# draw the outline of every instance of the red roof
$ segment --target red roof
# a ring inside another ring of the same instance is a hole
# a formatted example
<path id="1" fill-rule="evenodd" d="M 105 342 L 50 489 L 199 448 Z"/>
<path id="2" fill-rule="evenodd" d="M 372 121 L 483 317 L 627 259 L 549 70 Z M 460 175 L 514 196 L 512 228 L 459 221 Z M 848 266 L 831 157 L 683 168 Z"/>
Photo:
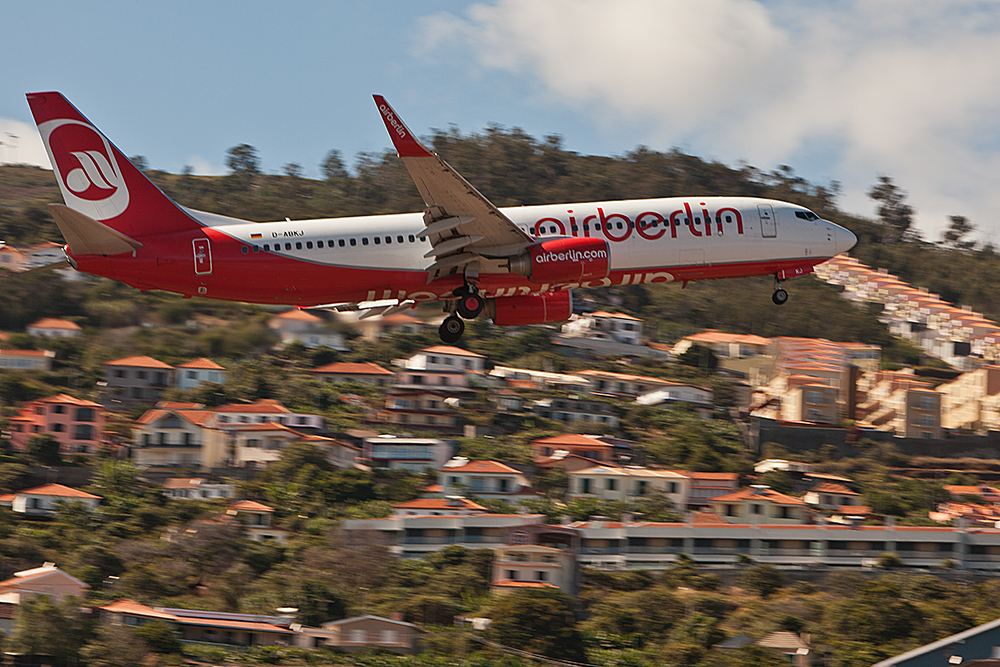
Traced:
<path id="1" fill-rule="evenodd" d="M 212 412 L 201 410 L 183 410 L 175 409 L 171 410 L 159 409 L 152 409 L 143 414 L 136 422 L 139 425 L 144 425 L 151 424 L 168 415 L 173 414 L 186 420 L 195 425 L 204 426 L 213 416 Z"/>
<path id="2" fill-rule="evenodd" d="M 446 464 L 440 471 L 458 471 L 474 473 L 492 473 L 521 474 L 518 470 L 499 462 L 498 461 L 471 461 L 459 466 L 450 466 Z"/>
<path id="3" fill-rule="evenodd" d="M 394 505 L 395 508 L 404 509 L 450 510 L 465 509 L 486 512 L 487 508 L 467 499 L 463 498 L 457 500 L 462 504 L 458 505 L 454 504 L 455 500 L 446 498 L 420 498 Z"/>
<path id="4" fill-rule="evenodd" d="M 62 319 L 50 318 L 43 318 L 27 326 L 31 328 L 62 329 L 67 330 L 81 330 L 80 326 L 74 322 Z"/>
<path id="5" fill-rule="evenodd" d="M 591 313 L 591 317 L 602 317 L 638 321 L 642 321 L 640 318 L 634 317 L 623 313 L 617 312 L 596 311 Z"/>
<path id="6" fill-rule="evenodd" d="M 612 445 L 605 443 L 593 436 L 577 434 L 562 434 L 555 436 L 534 440 L 529 444 L 534 445 L 558 446 L 560 445 L 575 446 L 587 446 L 611 448 Z"/>
<path id="7" fill-rule="evenodd" d="M 200 358 L 178 365 L 178 368 L 202 369 L 209 370 L 226 370 L 222 366 L 206 358 Z"/>
<path id="8" fill-rule="evenodd" d="M 161 612 L 129 599 L 117 599 L 108 604 L 98 608 L 102 610 L 114 613 L 120 613 L 159 619 L 177 621 L 178 617 L 172 614 Z"/>
<path id="9" fill-rule="evenodd" d="M 213 412 L 232 413 L 290 414 L 291 411 L 275 399 L 260 399 L 254 403 L 240 404 L 230 404 L 213 408 Z"/>
<path id="10" fill-rule="evenodd" d="M 67 394 L 60 394 L 40 399 L 35 402 L 41 403 L 68 404 L 83 407 L 101 408 L 102 406 L 97 403 L 83 399 L 79 399 Z"/>
<path id="11" fill-rule="evenodd" d="M 60 484 L 48 484 L 23 490 L 17 492 L 16 495 L 26 494 L 76 498 L 101 499 L 101 497 L 76 489 Z"/>
<path id="12" fill-rule="evenodd" d="M 122 366 L 146 368 L 173 369 L 173 367 L 163 362 L 148 356 L 134 356 L 106 362 L 105 365 L 114 366 Z"/>
<path id="13" fill-rule="evenodd" d="M 39 357 L 54 357 L 54 352 L 47 350 L 21 350 L 0 350 L 0 354 L 7 356 Z"/>
<path id="14" fill-rule="evenodd" d="M 274 512 L 274 509 L 268 506 L 258 502 L 250 500 L 242 500 L 230 505 L 229 504 L 229 509 L 240 511 L 265 512 Z"/>
<path id="15" fill-rule="evenodd" d="M 311 372 L 316 373 L 342 374 L 359 375 L 394 375 L 394 373 L 376 364 L 369 362 L 350 363 L 348 362 L 336 362 L 312 369 Z"/>
<path id="16" fill-rule="evenodd" d="M 491 584 L 492 587 L 511 588 L 533 588 L 537 589 L 556 588 L 558 587 L 548 582 L 526 581 L 505 581 Z"/>
<path id="17" fill-rule="evenodd" d="M 749 488 L 709 499 L 712 503 L 719 502 L 737 502 L 747 500 L 761 500 L 784 505 L 805 505 L 804 501 L 773 490 L 769 488 L 759 489 Z"/>
<path id="18" fill-rule="evenodd" d="M 287 320 L 310 322 L 319 322 L 323 321 L 322 318 L 299 309 L 295 309 L 278 314 L 276 317 Z"/>

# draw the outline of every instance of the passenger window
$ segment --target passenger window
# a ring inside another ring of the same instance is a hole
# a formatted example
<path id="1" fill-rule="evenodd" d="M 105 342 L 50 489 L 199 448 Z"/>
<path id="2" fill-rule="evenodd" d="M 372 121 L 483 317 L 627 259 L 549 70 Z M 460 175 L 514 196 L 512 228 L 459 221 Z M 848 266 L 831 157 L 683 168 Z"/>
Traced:
<path id="1" fill-rule="evenodd" d="M 338 243 L 339 247 L 345 247 L 345 240 L 343 239 L 339 239 Z"/>
<path id="2" fill-rule="evenodd" d="M 331 239 L 327 241 L 328 247 L 333 248 L 335 245 L 335 243 L 333 239 Z M 343 245 L 342 241 L 341 244 L 342 245 Z"/>
<path id="3" fill-rule="evenodd" d="M 292 247 L 290 242 L 286 242 L 285 245 L 285 250 L 291 250 Z"/>
<path id="4" fill-rule="evenodd" d="M 373 240 L 376 245 L 380 244 L 381 242 L 381 241 L 380 237 L 373 237 Z"/>
<path id="5" fill-rule="evenodd" d="M 243 245 L 241 249 L 243 254 L 247 254 L 248 252 L 248 247 Z"/>
<path id="6" fill-rule="evenodd" d="M 352 246 L 356 246 L 357 244 L 356 240 L 355 238 L 351 238 L 350 241 L 350 245 Z"/>
<path id="7" fill-rule="evenodd" d="M 397 243 L 401 243 L 400 244 L 404 243 L 404 238 L 402 235 L 398 235 L 397 238 Z"/>
<path id="8" fill-rule="evenodd" d="M 409 242 L 411 243 L 415 242 L 415 236 L 413 235 L 409 235 L 408 238 Z"/>
<path id="9" fill-rule="evenodd" d="M 264 244 L 264 248 L 265 252 L 271 251 L 270 250 L 270 248 L 269 244 Z"/>
<path id="10" fill-rule="evenodd" d="M 308 249 L 312 249 L 313 247 L 313 242 L 309 241 L 307 242 L 306 243 L 306 248 Z"/>
<path id="11" fill-rule="evenodd" d="M 317 248 L 322 248 L 324 247 L 324 243 L 322 240 L 318 240 L 316 243 Z"/>
<path id="12" fill-rule="evenodd" d="M 296 249 L 301 250 L 302 248 L 302 242 L 296 242 L 295 247 L 296 245 Z"/>
<path id="13" fill-rule="evenodd" d="M 261 248 L 257 245 L 253 245 L 252 248 L 254 253 L 259 253 L 260 249 Z"/>
<path id="14" fill-rule="evenodd" d="M 362 245 L 367 246 L 368 244 L 368 239 L 367 237 L 363 237 L 362 240 Z"/>
<path id="15" fill-rule="evenodd" d="M 426 241 L 426 237 L 420 235 L 419 240 L 422 243 Z"/>
<path id="16" fill-rule="evenodd" d="M 386 244 L 391 244 L 392 242 L 392 237 L 390 236 L 386 236 L 385 239 Z"/>

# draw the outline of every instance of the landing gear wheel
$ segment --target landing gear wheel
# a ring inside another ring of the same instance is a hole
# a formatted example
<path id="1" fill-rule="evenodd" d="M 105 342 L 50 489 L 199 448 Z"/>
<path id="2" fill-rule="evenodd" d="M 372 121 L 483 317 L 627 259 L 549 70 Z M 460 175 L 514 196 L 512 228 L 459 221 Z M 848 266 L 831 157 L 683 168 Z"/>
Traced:
<path id="1" fill-rule="evenodd" d="M 456 309 L 457 314 L 462 318 L 471 320 L 476 318 L 481 312 L 485 305 L 485 299 L 477 293 L 467 293 L 459 296 Z"/>
<path id="2" fill-rule="evenodd" d="M 772 296 L 772 300 L 774 304 L 778 305 L 782 305 L 788 300 L 789 296 L 787 292 L 783 288 L 779 287 L 775 291 Z"/>
<path id="3" fill-rule="evenodd" d="M 465 325 L 461 318 L 454 315 L 449 315 L 439 327 L 439 336 L 444 343 L 453 344 L 459 341 L 463 334 L 465 329 Z"/>

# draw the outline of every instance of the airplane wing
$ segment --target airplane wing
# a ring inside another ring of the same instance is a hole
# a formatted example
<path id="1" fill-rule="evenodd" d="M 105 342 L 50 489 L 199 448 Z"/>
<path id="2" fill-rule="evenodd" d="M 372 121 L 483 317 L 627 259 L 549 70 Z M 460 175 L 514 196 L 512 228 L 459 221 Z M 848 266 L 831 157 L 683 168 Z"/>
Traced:
<path id="1" fill-rule="evenodd" d="M 454 272 L 477 273 L 481 260 L 507 258 L 521 253 L 534 239 L 520 229 L 446 162 L 423 146 L 410 131 L 382 96 L 375 94 L 374 98 L 399 156 L 414 182 L 425 204 L 424 220 L 426 227 L 424 233 L 432 243 L 432 249 L 425 257 L 434 259 L 427 268 L 431 279 Z"/>

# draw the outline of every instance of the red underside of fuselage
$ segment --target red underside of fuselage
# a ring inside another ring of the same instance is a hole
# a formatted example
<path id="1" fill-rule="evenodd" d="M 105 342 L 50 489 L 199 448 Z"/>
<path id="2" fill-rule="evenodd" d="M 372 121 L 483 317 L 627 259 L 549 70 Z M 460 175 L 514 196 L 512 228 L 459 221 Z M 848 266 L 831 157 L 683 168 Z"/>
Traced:
<path id="1" fill-rule="evenodd" d="M 310 306 L 329 303 L 369 301 L 384 299 L 432 301 L 450 297 L 453 290 L 463 283 L 463 276 L 455 275 L 427 282 L 427 272 L 373 268 L 360 268 L 316 263 L 264 251 L 242 253 L 243 244 L 210 228 L 203 230 L 211 240 L 211 265 L 201 267 L 202 275 L 196 274 L 190 235 L 159 240 L 132 253 L 108 257 L 85 255 L 73 258 L 79 270 L 121 281 L 141 290 L 164 290 L 184 295 L 256 303 Z M 513 274 L 482 274 L 477 283 L 486 296 L 512 296 L 580 287 L 597 287 L 732 278 L 775 274 L 783 271 L 789 276 L 806 274 L 826 258 L 811 257 L 764 261 L 615 270 L 606 278 L 578 283 L 539 284 Z"/>

